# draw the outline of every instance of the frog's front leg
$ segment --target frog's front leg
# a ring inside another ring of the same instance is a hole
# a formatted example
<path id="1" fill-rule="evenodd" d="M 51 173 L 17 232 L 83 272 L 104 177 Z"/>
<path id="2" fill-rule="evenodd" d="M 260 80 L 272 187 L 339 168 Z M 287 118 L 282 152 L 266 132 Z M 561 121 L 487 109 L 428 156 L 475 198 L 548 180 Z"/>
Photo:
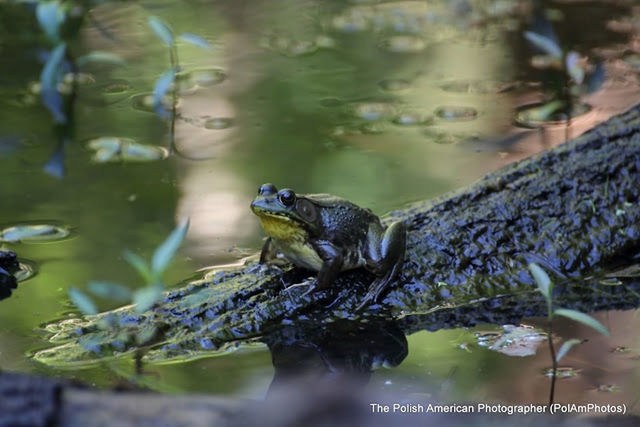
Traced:
<path id="1" fill-rule="evenodd" d="M 259 261 L 259 264 L 265 264 L 277 258 L 277 249 L 274 244 L 271 237 L 268 237 L 265 242 L 262 248 Z"/>
<path id="2" fill-rule="evenodd" d="M 344 258 L 342 252 L 335 246 L 329 242 L 325 241 L 320 241 L 314 244 L 314 248 L 317 253 L 323 262 L 315 282 L 304 295 L 311 293 L 313 291 L 326 289 L 328 287 L 334 282 L 338 274 L 341 270 L 344 262 Z"/>
<path id="3" fill-rule="evenodd" d="M 402 267 L 406 244 L 406 225 L 402 222 L 395 222 L 388 227 L 383 234 L 381 227 L 372 226 L 369 231 L 368 236 L 367 268 L 374 273 L 377 277 L 370 286 L 362 302 L 358 307 L 358 310 L 365 306 L 371 301 L 377 301 L 381 294 L 385 291 L 387 287 L 398 275 Z"/>

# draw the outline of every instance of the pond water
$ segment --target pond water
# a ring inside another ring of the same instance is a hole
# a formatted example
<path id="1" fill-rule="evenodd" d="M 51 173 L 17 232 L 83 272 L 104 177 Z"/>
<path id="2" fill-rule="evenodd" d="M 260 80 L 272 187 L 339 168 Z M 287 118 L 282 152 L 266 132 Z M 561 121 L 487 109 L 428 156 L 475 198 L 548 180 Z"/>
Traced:
<path id="1" fill-rule="evenodd" d="M 27 224 L 62 228 L 40 230 L 53 238 L 6 239 L 1 248 L 13 250 L 38 273 L 20 284 L 9 299 L 0 302 L 0 369 L 75 378 L 99 386 L 112 386 L 131 374 L 131 360 L 79 370 L 58 370 L 33 361 L 28 355 L 47 346 L 39 327 L 52 320 L 78 316 L 66 291 L 98 278 L 138 288 L 141 280 L 123 258 L 125 248 L 148 258 L 179 221 L 189 217 L 192 222 L 184 244 L 164 279 L 174 287 L 201 268 L 233 262 L 260 250 L 263 234 L 248 207 L 260 184 L 267 181 L 305 193 L 326 192 L 343 196 L 382 215 L 409 202 L 432 198 L 470 183 L 492 170 L 559 143 L 566 137 L 564 124 L 549 126 L 544 132 L 513 127 L 515 107 L 541 101 L 540 72 L 528 64 L 532 53 L 522 35 L 531 17 L 532 4 L 525 1 L 396 2 L 278 1 L 244 3 L 214 1 L 96 2 L 68 49 L 77 57 L 92 51 L 112 52 L 124 60 L 124 65 L 89 63 L 77 85 L 72 135 L 64 150 L 65 176 L 56 178 L 44 168 L 59 143 L 50 112 L 42 106 L 37 89 L 46 45 L 31 5 L 0 3 L 0 177 L 0 225 L 4 233 L 16 233 L 11 227 Z M 502 330 L 502 324 L 471 329 L 416 333 L 408 337 L 409 354 L 397 368 L 376 370 L 369 386 L 420 395 L 444 393 L 456 399 L 545 403 L 550 382 L 542 373 L 551 364 L 545 347 L 530 357 L 513 357 L 480 346 L 474 332 Z M 562 44 L 584 55 L 601 58 L 608 74 L 602 89 L 584 98 L 592 110 L 572 120 L 571 135 L 575 135 L 640 101 L 638 54 L 639 10 L 623 1 L 549 2 L 549 13 Z M 637 312 L 608 312 L 595 315 L 613 334 L 607 339 L 569 321 L 556 324 L 558 337 L 589 339 L 562 360 L 577 373 L 558 383 L 558 402 L 633 403 L 638 389 L 640 348 Z M 263 397 L 273 375 L 271 355 L 265 346 L 259 345 L 219 357 L 148 368 L 147 386 L 162 391 L 208 392 L 237 396 Z M 175 32 L 197 33 L 211 44 L 209 51 L 179 41 L 178 50 L 182 74 L 174 143 L 182 155 L 168 155 L 170 125 L 148 105 L 155 81 L 170 66 L 167 49 L 146 24 L 153 15 L 172 25 Z M 125 142 L 130 153 L 150 145 L 164 148 L 145 161 L 101 162 L 114 144 Z M 99 309 L 113 309 L 118 305 L 101 299 Z"/>

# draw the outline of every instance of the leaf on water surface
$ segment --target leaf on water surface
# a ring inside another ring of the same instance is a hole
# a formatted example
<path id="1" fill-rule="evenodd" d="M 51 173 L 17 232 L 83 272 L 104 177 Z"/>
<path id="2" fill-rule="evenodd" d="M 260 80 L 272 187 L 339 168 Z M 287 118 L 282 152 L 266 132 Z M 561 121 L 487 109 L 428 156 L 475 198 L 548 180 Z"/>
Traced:
<path id="1" fill-rule="evenodd" d="M 43 2 L 39 2 L 36 8 L 36 17 L 41 27 L 47 36 L 52 42 L 56 43 L 60 41 L 60 27 L 64 22 L 66 18 L 65 11 L 61 6 L 59 1 L 45 1 Z"/>
<path id="2" fill-rule="evenodd" d="M 87 290 L 97 296 L 121 302 L 126 302 L 130 301 L 132 294 L 130 289 L 122 285 L 116 283 L 104 281 L 92 281 L 87 284 Z"/>
<path id="3" fill-rule="evenodd" d="M 206 40 L 200 36 L 192 33 L 183 33 L 179 35 L 180 39 L 188 43 L 206 50 L 211 50 L 211 44 Z"/>
<path id="4" fill-rule="evenodd" d="M 549 277 L 545 271 L 535 263 L 529 263 L 528 267 L 540 291 L 548 301 L 551 297 L 553 285 Z"/>
<path id="5" fill-rule="evenodd" d="M 574 310 L 568 309 L 564 309 L 560 308 L 555 310 L 554 313 L 556 315 L 563 316 L 583 324 L 592 328 L 596 330 L 606 336 L 610 336 L 609 332 L 602 324 L 592 317 L 584 313 Z"/>
<path id="6" fill-rule="evenodd" d="M 556 354 L 556 362 L 559 362 L 568 352 L 568 351 L 576 345 L 582 343 L 583 341 L 579 339 L 571 339 L 563 343 L 559 350 Z"/>
<path id="7" fill-rule="evenodd" d="M 156 249 L 152 257 L 151 268 L 152 273 L 157 277 L 159 277 L 163 271 L 167 268 L 184 239 L 190 223 L 189 219 L 188 219 L 174 229 L 164 242 Z"/>
<path id="8" fill-rule="evenodd" d="M 119 56 L 115 54 L 109 52 L 97 51 L 93 51 L 88 54 L 81 57 L 77 59 L 77 65 L 82 68 L 89 63 L 103 63 L 116 65 L 121 66 L 125 66 L 125 61 Z"/>
<path id="9" fill-rule="evenodd" d="M 168 47 L 172 47 L 174 43 L 174 39 L 173 32 L 169 25 L 154 15 L 148 18 L 148 23 L 150 27 L 159 39 L 160 38 Z"/>
<path id="10" fill-rule="evenodd" d="M 80 311 L 86 315 L 94 315 L 98 313 L 97 307 L 91 299 L 91 298 L 81 291 L 74 287 L 68 289 L 68 294 L 71 300 L 74 304 Z"/>
<path id="11" fill-rule="evenodd" d="M 556 58 L 561 59 L 563 55 L 562 50 L 555 41 L 549 38 L 534 32 L 526 31 L 523 36 L 536 48 L 543 52 Z"/>

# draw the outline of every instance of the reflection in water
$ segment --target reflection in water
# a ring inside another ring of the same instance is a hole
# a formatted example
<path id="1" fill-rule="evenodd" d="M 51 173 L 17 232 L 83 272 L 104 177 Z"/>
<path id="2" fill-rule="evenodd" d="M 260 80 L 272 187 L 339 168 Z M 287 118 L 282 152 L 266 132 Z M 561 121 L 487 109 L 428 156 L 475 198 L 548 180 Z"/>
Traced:
<path id="1" fill-rule="evenodd" d="M 374 369 L 381 367 L 394 367 L 400 364 L 408 354 L 408 347 L 405 335 L 394 321 L 375 320 L 367 323 L 347 320 L 338 320 L 330 323 L 301 321 L 281 328 L 264 337 L 263 341 L 267 344 L 271 353 L 275 372 L 270 388 L 270 393 L 279 387 L 302 382 L 312 385 L 321 382 L 356 382 L 366 383 Z"/>

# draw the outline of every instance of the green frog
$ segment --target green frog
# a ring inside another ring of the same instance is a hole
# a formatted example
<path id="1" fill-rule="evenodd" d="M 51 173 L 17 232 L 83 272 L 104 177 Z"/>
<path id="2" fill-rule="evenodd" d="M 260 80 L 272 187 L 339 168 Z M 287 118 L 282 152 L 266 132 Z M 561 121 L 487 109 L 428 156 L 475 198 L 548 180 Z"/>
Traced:
<path id="1" fill-rule="evenodd" d="M 259 217 L 262 226 L 268 237 L 262 249 L 259 263 L 264 263 L 274 259 L 279 251 L 289 261 L 297 266 L 318 272 L 318 276 L 305 295 L 312 291 L 325 289 L 332 284 L 340 271 L 363 267 L 376 276 L 358 310 L 371 302 L 375 302 L 397 276 L 402 266 L 406 243 L 406 228 L 404 222 L 395 222 L 385 229 L 377 216 L 368 209 L 362 208 L 344 199 L 328 194 L 297 194 L 291 189 L 278 190 L 272 183 L 266 183 L 259 188 L 258 195 L 251 204 L 252 211 Z"/>

